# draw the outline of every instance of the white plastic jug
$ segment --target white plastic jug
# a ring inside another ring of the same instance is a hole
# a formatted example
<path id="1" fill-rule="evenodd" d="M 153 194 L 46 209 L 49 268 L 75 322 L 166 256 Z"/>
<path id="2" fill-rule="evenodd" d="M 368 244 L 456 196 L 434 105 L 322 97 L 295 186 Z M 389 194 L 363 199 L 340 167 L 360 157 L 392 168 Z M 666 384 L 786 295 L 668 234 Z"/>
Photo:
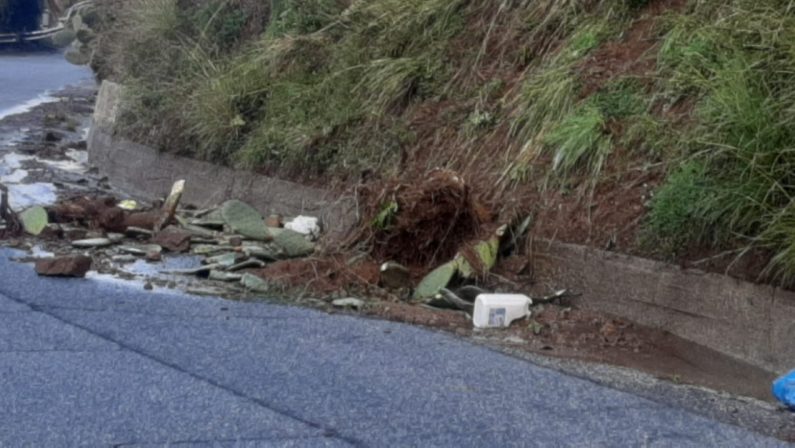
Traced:
<path id="1" fill-rule="evenodd" d="M 508 327 L 512 321 L 522 318 L 530 314 L 529 308 L 533 301 L 527 296 L 519 294 L 479 294 L 476 299 L 474 308 L 473 319 L 474 326 L 478 328 L 503 327 Z"/>

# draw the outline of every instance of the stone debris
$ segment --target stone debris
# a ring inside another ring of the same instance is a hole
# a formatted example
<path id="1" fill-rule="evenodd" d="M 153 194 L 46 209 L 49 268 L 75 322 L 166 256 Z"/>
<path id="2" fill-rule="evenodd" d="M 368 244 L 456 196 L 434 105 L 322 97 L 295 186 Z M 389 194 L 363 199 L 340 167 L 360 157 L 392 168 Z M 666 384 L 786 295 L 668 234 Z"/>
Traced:
<path id="1" fill-rule="evenodd" d="M 332 301 L 332 306 L 340 308 L 349 308 L 357 310 L 361 310 L 365 305 L 365 301 L 355 298 L 344 298 L 342 299 L 337 299 Z"/>
<path id="2" fill-rule="evenodd" d="M 110 246 L 114 244 L 113 241 L 107 238 L 92 238 L 88 239 L 72 241 L 72 246 L 79 248 L 96 248 Z"/>
<path id="3" fill-rule="evenodd" d="M 191 247 L 191 240 L 192 234 L 188 232 L 175 227 L 168 227 L 158 232 L 157 232 L 151 240 L 151 242 L 163 247 L 167 251 L 178 253 L 183 253 L 189 251 Z"/>
<path id="4" fill-rule="evenodd" d="M 413 287 L 409 269 L 398 263 L 390 261 L 382 264 L 380 268 L 380 283 L 383 287 L 394 290 Z"/>
<path id="5" fill-rule="evenodd" d="M 243 275 L 240 281 L 243 286 L 247 289 L 254 292 L 258 292 L 265 293 L 269 291 L 270 287 L 268 283 L 260 277 L 248 273 Z"/>
<path id="6" fill-rule="evenodd" d="M 318 218 L 306 216 L 299 216 L 284 224 L 284 228 L 288 229 L 309 237 L 313 240 L 319 238 L 321 231 Z"/>
<path id="7" fill-rule="evenodd" d="M 169 225 L 174 218 L 180 201 L 184 192 L 185 184 L 185 180 L 178 180 L 173 185 L 170 193 L 161 209 L 161 216 L 156 222 L 153 230 L 157 232 Z"/>
<path id="8" fill-rule="evenodd" d="M 38 275 L 45 276 L 70 277 L 83 278 L 90 269 L 92 264 L 92 259 L 84 255 L 73 255 L 60 257 L 38 259 L 35 263 L 35 270 Z"/>

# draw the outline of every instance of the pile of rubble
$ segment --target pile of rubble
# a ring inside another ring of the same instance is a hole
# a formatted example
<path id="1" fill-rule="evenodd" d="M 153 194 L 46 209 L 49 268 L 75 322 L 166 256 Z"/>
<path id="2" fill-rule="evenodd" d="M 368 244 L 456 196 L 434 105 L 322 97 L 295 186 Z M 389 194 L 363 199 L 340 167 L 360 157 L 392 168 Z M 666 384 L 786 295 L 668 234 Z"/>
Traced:
<path id="1" fill-rule="evenodd" d="M 118 201 L 112 197 L 94 198 L 80 197 L 61 202 L 51 207 L 32 207 L 16 215 L 21 229 L 27 234 L 65 241 L 78 253 L 36 260 L 36 269 L 39 275 L 81 277 L 91 268 L 92 260 L 89 256 L 100 250 L 117 263 L 133 262 L 139 259 L 155 262 L 160 261 L 164 253 L 197 255 L 203 257 L 202 266 L 192 269 L 176 270 L 169 273 L 197 276 L 225 282 L 238 282 L 250 290 L 267 290 L 267 282 L 244 271 L 264 267 L 267 263 L 312 255 L 320 230 L 316 217 L 298 217 L 284 224 L 281 217 L 275 215 L 265 219 L 252 207 L 238 200 L 231 200 L 214 209 L 202 210 L 178 208 L 185 182 L 177 182 L 162 206 L 140 209 L 135 201 Z"/>

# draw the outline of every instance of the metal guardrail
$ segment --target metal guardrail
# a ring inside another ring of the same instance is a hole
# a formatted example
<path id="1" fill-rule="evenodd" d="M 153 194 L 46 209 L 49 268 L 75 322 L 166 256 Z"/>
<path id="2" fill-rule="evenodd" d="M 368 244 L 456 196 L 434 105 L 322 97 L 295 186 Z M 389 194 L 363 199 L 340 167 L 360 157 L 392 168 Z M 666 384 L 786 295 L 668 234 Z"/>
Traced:
<path id="1" fill-rule="evenodd" d="M 63 16 L 59 20 L 57 26 L 37 31 L 20 33 L 8 33 L 0 34 L 0 44 L 10 44 L 30 42 L 34 42 L 47 39 L 53 36 L 66 28 L 65 24 L 79 11 L 93 4 L 93 0 L 86 0 L 76 4 L 69 8 Z"/>

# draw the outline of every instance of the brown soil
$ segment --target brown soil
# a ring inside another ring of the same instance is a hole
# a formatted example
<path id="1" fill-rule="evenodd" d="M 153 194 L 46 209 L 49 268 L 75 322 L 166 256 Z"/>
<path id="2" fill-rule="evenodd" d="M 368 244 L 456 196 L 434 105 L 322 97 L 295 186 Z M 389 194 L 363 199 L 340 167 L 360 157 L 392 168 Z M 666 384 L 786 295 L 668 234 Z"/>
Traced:
<path id="1" fill-rule="evenodd" d="M 672 10 L 682 10 L 687 4 L 687 0 L 653 0 L 641 10 L 637 20 L 632 25 L 618 40 L 609 42 L 603 45 L 586 58 L 580 66 L 580 78 L 583 82 L 581 96 L 586 97 L 594 93 L 607 84 L 610 80 L 625 76 L 631 76 L 643 79 L 651 79 L 656 67 L 656 50 L 660 41 L 660 37 L 656 31 L 656 26 L 661 15 Z"/>
<path id="2" fill-rule="evenodd" d="M 474 199 L 469 186 L 461 176 L 450 170 L 435 170 L 413 183 L 408 180 L 388 182 L 385 186 L 376 184 L 360 189 L 359 203 L 363 205 L 361 226 L 352 236 L 346 246 L 366 247 L 376 259 L 395 261 L 406 265 L 433 267 L 436 263 L 453 258 L 464 243 L 477 237 L 483 224 L 487 224 L 491 219 L 490 213 Z"/>
<path id="3" fill-rule="evenodd" d="M 560 305 L 547 305 L 535 308 L 532 319 L 515 322 L 510 328 L 503 330 L 474 330 L 468 316 L 461 312 L 431 309 L 402 303 L 379 302 L 369 307 L 366 312 L 376 317 L 448 331 L 464 337 L 487 341 L 512 349 L 562 358 L 610 364 L 639 370 L 663 379 L 685 384 L 699 385 L 772 402 L 768 386 L 775 377 L 773 374 L 696 345 L 663 331 L 648 328 L 592 311 L 575 309 Z"/>

